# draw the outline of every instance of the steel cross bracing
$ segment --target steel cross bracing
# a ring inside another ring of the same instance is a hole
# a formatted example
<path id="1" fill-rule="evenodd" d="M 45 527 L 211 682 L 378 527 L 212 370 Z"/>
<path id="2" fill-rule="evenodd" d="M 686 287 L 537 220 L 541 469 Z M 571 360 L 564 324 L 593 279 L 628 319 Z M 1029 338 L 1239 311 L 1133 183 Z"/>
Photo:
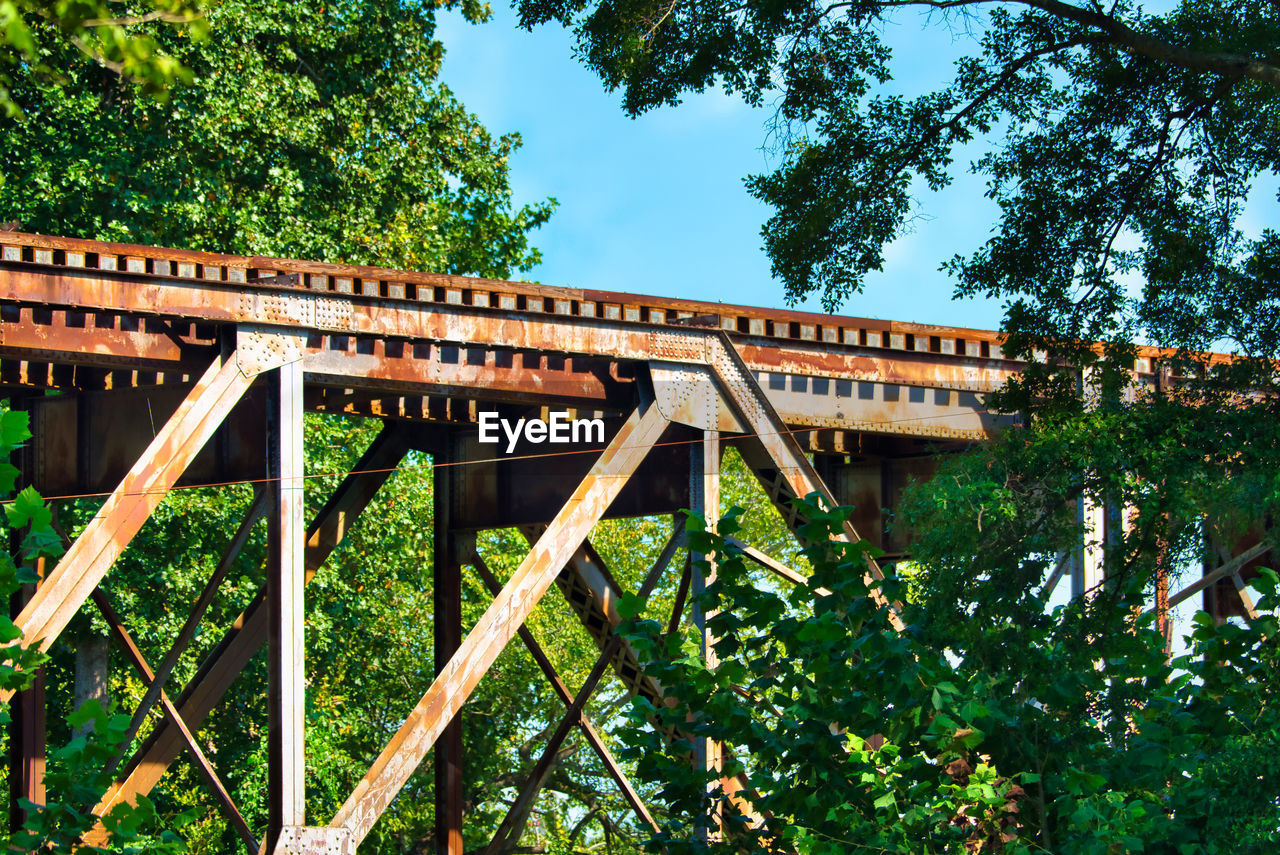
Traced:
<path id="1" fill-rule="evenodd" d="M 30 412 L 34 436 L 20 462 L 24 478 L 47 496 L 108 495 L 99 512 L 23 604 L 16 618 L 26 644 L 48 648 L 89 598 L 99 605 L 148 686 L 133 732 L 157 702 L 165 712 L 95 809 L 99 814 L 152 789 L 180 752 L 190 752 L 249 852 L 352 853 L 429 752 L 435 752 L 439 852 L 461 855 L 463 751 L 456 713 L 497 656 L 518 633 L 566 706 L 566 716 L 486 853 L 511 852 L 564 736 L 579 728 L 644 824 L 654 821 L 586 715 L 586 700 L 607 669 L 656 704 L 665 694 L 616 631 L 621 589 L 589 541 L 590 531 L 602 517 L 669 514 L 685 506 L 718 517 L 720 448 L 731 440 L 793 529 L 800 524 L 787 500 L 815 492 L 858 508 L 845 538 L 864 536 L 898 560 L 910 544 L 884 525 L 908 479 L 931 474 L 935 452 L 985 439 L 1005 424 L 979 401 L 1021 367 L 1003 356 L 996 333 L 409 272 L 140 247 L 3 232 L 0 236 L 0 382 L 12 406 Z M 606 419 L 608 436 L 566 455 L 525 443 L 503 464 L 436 468 L 436 677 L 336 815 L 323 827 L 305 825 L 304 588 L 406 454 L 414 448 L 451 463 L 502 457 L 495 446 L 478 444 L 476 420 L 483 410 L 526 415 L 556 409 Z M 146 662 L 100 587 L 114 563 L 168 492 L 183 485 L 258 481 L 258 496 L 169 652 L 155 669 Z M 270 662 L 269 823 L 250 830 L 193 736 L 253 655 L 266 646 Z M 186 686 L 171 697 L 164 684 L 250 529 L 265 518 L 270 535 L 267 584 Z M 301 503 L 303 412 L 310 410 L 381 418 L 382 433 L 308 526 Z M 522 623 L 554 583 L 602 651 L 586 687 L 566 687 Z M 37 687 L 15 700 L 11 793 L 40 802 L 43 700 Z M 505 587 L 489 573 L 473 544 L 475 530 L 520 525 L 532 548 Z M 495 597 L 472 631 L 462 636 L 458 580 L 469 563 Z M 1201 591 L 1229 603 L 1256 548 L 1172 600 Z M 1137 364 L 1136 383 L 1155 383 L 1158 354 L 1147 352 Z M 748 546 L 752 560 L 794 582 L 796 572 Z M 720 748 L 699 744 L 697 761 L 720 769 Z M 750 804 L 742 780 L 721 783 Z M 659 560 L 646 586 L 667 569 Z M 677 529 L 664 558 L 680 545 Z"/>

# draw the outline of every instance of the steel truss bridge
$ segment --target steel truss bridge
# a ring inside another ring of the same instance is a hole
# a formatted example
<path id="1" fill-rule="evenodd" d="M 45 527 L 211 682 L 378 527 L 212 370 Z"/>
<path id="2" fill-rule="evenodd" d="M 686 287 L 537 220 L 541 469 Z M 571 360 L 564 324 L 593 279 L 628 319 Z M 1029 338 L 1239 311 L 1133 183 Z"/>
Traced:
<path id="1" fill-rule="evenodd" d="M 29 412 L 34 436 L 19 461 L 23 477 L 47 496 L 108 494 L 99 512 L 14 611 L 25 644 L 49 648 L 79 609 L 92 599 L 148 689 L 142 707 L 158 705 L 165 717 L 121 770 L 96 813 L 151 790 L 178 756 L 186 751 L 249 853 L 352 853 L 429 752 L 435 757 L 439 853 L 462 855 L 462 741 L 457 712 L 503 648 L 518 634 L 567 706 L 566 714 L 487 853 L 511 852 L 562 739 L 580 729 L 642 822 L 654 820 L 582 709 L 608 668 L 632 690 L 661 703 L 662 692 L 615 630 L 620 589 L 588 537 L 603 518 L 668 514 L 685 507 L 718 517 L 720 449 L 731 441 L 793 530 L 801 523 L 788 500 L 813 493 L 857 508 L 844 536 L 866 538 L 885 551 L 881 563 L 905 557 L 907 535 L 886 528 L 907 481 L 931 476 L 938 452 L 983 441 L 1008 421 L 984 410 L 981 398 L 1019 370 L 992 332 L 302 261 L 223 255 L 0 232 L 0 383 L 11 407 Z M 435 468 L 434 626 L 437 676 L 336 815 L 322 828 L 304 824 L 304 588 L 406 454 L 417 449 L 441 463 L 503 457 L 499 446 L 479 444 L 476 417 L 489 410 L 513 418 L 557 411 L 606 420 L 606 437 L 589 453 L 545 455 L 548 446 L 523 443 L 512 458 L 494 465 Z M 99 585 L 167 492 L 184 485 L 254 481 L 257 495 L 202 593 L 164 660 L 149 664 Z M 249 828 L 194 735 L 250 659 L 265 645 L 270 665 L 269 823 L 265 830 Z M 165 684 L 239 550 L 259 521 L 269 527 L 268 582 L 185 687 L 166 691 Z M 312 520 L 303 518 L 303 414 L 308 411 L 378 418 L 382 432 Z M 602 650 L 600 659 L 581 691 L 567 689 L 522 622 L 554 584 Z M 11 819 L 22 821 L 18 797 L 43 802 L 44 698 L 40 686 L 11 697 Z M 1201 594 L 1218 617 L 1250 610 L 1240 574 L 1266 547 L 1253 547 L 1163 603 Z M 505 586 L 492 577 L 474 547 L 477 530 L 516 526 L 527 534 L 532 548 Z M 465 639 L 461 630 L 461 566 L 485 577 L 495 599 Z M 1068 577 L 1076 592 L 1090 588 L 1102 573 L 1096 546 L 1059 562 L 1049 585 Z M 1136 364 L 1136 382 L 1159 383 L 1158 355 L 1146 354 Z M 682 542 L 678 525 L 646 584 L 649 588 Z M 793 582 L 795 571 L 750 546 L 747 555 Z M 714 763 L 714 746 L 703 746 L 702 762 Z"/>

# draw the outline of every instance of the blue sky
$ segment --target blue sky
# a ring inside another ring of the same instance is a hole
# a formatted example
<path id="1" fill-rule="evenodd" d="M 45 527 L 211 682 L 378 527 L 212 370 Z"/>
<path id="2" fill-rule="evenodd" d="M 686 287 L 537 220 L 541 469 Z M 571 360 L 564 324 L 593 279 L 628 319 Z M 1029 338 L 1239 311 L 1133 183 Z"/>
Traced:
<path id="1" fill-rule="evenodd" d="M 543 283 L 782 307 L 782 286 L 772 278 L 758 233 L 770 210 L 746 194 L 743 176 L 769 170 L 773 162 L 762 149 L 770 114 L 717 91 L 689 97 L 678 107 L 657 110 L 633 120 L 624 115 L 617 98 L 572 57 L 570 35 L 560 27 L 541 27 L 529 34 L 517 28 L 511 8 L 495 3 L 493 21 L 472 26 L 455 13 L 440 16 L 439 36 L 447 51 L 441 78 L 493 133 L 519 131 L 525 144 L 512 160 L 511 173 L 516 199 L 527 201 L 553 196 L 561 203 L 549 224 L 533 236 L 545 262 L 527 275 Z M 919 222 L 914 232 L 887 249 L 885 270 L 844 306 L 845 314 L 986 328 L 997 327 L 1002 312 L 995 302 L 951 301 L 952 286 L 936 268 L 943 259 L 980 243 L 995 207 L 982 197 L 982 181 L 964 175 L 945 194 L 927 200 L 930 220 Z M 950 35 L 921 29 L 915 22 L 899 25 L 914 36 L 905 66 L 940 68 L 936 56 L 954 52 Z M 906 78 L 903 86 L 924 88 L 927 78 Z"/>
<path id="2" fill-rule="evenodd" d="M 782 286 L 772 278 L 758 233 L 770 210 L 746 194 L 743 176 L 770 170 L 773 161 L 762 149 L 770 114 L 717 91 L 688 97 L 682 104 L 629 119 L 596 77 L 573 58 L 571 38 L 560 26 L 546 26 L 529 33 L 517 28 L 512 9 L 498 2 L 490 23 L 469 25 L 456 12 L 440 15 L 439 36 L 447 51 L 441 78 L 493 133 L 520 132 L 525 143 L 512 159 L 511 174 L 516 198 L 523 202 L 555 196 L 561 204 L 548 225 L 533 236 L 545 259 L 528 277 L 544 283 L 780 307 L 784 305 Z M 886 248 L 885 269 L 844 305 L 844 314 L 991 329 L 998 327 L 1003 311 L 996 301 L 952 300 L 953 286 L 937 268 L 943 260 L 981 245 L 998 211 L 983 195 L 983 182 L 959 164 L 955 182 L 942 193 L 922 196 L 922 215 L 912 231 Z M 888 35 L 897 46 L 895 83 L 906 94 L 922 93 L 951 75 L 951 61 L 971 42 L 940 27 L 923 27 L 923 17 L 903 14 Z M 1272 181 L 1248 214 L 1254 225 L 1276 222 L 1275 186 Z M 803 307 L 819 311 L 815 300 Z"/>

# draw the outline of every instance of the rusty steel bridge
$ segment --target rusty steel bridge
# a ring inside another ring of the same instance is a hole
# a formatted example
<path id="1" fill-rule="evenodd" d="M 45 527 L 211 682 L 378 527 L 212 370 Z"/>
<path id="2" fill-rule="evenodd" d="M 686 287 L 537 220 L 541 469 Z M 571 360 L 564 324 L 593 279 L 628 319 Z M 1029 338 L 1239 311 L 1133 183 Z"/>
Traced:
<path id="1" fill-rule="evenodd" d="M 615 631 L 620 590 L 588 537 L 600 519 L 694 511 L 718 517 L 720 448 L 731 441 L 793 529 L 798 523 L 789 499 L 813 493 L 856 508 L 845 536 L 866 538 L 882 550 L 881 565 L 907 555 L 906 535 L 887 526 L 907 482 L 930 477 L 939 452 L 981 442 L 1010 422 L 984 409 L 982 399 L 1020 369 L 994 332 L 335 264 L 215 254 L 0 232 L 0 382 L 11 407 L 29 412 L 34 435 L 19 463 L 24 479 L 47 496 L 109 495 L 96 516 L 14 610 L 25 643 L 48 649 L 78 610 L 93 600 L 148 689 L 142 705 L 165 716 L 122 769 L 96 813 L 150 791 L 185 751 L 250 853 L 352 853 L 429 752 L 434 754 L 439 853 L 462 855 L 462 742 L 457 712 L 505 645 L 519 634 L 568 708 L 487 853 L 511 852 L 562 739 L 581 730 L 642 822 L 654 820 L 582 709 L 607 668 L 631 689 L 660 702 L 662 692 Z M 436 678 L 335 816 L 323 827 L 308 827 L 304 815 L 304 587 L 407 453 L 417 449 L 439 462 L 501 457 L 498 446 L 479 444 L 476 420 L 482 410 L 520 417 L 554 411 L 605 420 L 607 435 L 592 454 L 540 455 L 526 442 L 502 465 L 436 467 L 433 538 Z M 177 486 L 241 481 L 256 482 L 256 496 L 207 585 L 163 661 L 148 662 L 98 586 L 154 509 Z M 269 821 L 266 829 L 250 829 L 194 735 L 250 659 L 265 645 L 270 662 Z M 269 527 L 268 582 L 185 687 L 166 691 L 166 683 L 233 559 L 259 520 Z M 302 431 L 307 410 L 381 419 L 379 436 L 311 521 L 304 518 Z M 602 657 L 581 691 L 568 690 L 522 623 L 553 583 L 598 644 Z M 44 700 L 39 686 L 11 698 L 11 818 L 22 821 L 18 797 L 43 802 Z M 1242 571 L 1266 547 L 1254 547 L 1163 602 L 1164 607 L 1199 593 L 1218 617 L 1251 608 L 1237 593 Z M 505 586 L 492 577 L 474 548 L 474 531 L 517 525 L 527 534 L 531 549 Z M 469 634 L 461 630 L 461 566 L 473 565 L 496 597 Z M 1061 560 L 1048 584 L 1067 578 L 1078 593 L 1101 577 L 1096 548 Z M 1137 384 L 1160 383 L 1159 353 L 1147 351 L 1134 366 Z M 749 545 L 746 554 L 775 573 L 797 582 L 795 571 Z M 682 542 L 678 526 L 646 584 L 649 588 Z M 715 763 L 714 746 L 703 746 L 702 762 Z"/>

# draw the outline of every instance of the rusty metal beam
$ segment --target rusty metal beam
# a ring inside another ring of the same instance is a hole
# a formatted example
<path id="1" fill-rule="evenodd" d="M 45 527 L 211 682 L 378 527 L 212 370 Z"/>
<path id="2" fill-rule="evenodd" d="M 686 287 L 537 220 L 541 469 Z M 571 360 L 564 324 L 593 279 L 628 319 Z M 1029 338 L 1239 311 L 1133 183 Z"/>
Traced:
<path id="1" fill-rule="evenodd" d="M 213 362 L 171 419 L 166 422 L 150 445 L 22 611 L 16 623 L 23 633 L 23 642 L 45 651 L 102 579 L 111 566 L 213 432 L 222 419 L 253 381 L 234 358 L 219 359 Z M 0 699 L 7 700 L 12 692 L 0 690 Z"/>
<path id="2" fill-rule="evenodd" d="M 133 715 L 126 738 L 122 740 L 122 752 L 127 751 L 160 695 L 181 656 L 196 633 L 200 622 L 249 537 L 255 523 L 266 513 L 271 491 L 259 484 L 255 491 L 255 497 L 210 577 L 154 675 L 145 695 Z M 109 771 L 114 772 L 124 758 L 122 753 L 111 766 Z"/>
<path id="3" fill-rule="evenodd" d="M 185 748 L 190 754 L 199 774 L 214 796 L 224 814 L 238 834 L 250 855 L 257 855 L 259 846 L 253 834 L 212 765 L 200 748 L 193 734 L 166 694 L 161 690 L 159 699 L 167 721 L 181 733 Z M 143 683 L 149 687 L 155 684 L 155 673 L 151 668 L 118 614 L 101 588 L 95 588 L 91 595 L 93 600 L 125 654 L 138 673 Z"/>
<path id="4" fill-rule="evenodd" d="M 808 578 L 804 575 L 770 556 L 762 551 L 736 538 L 730 536 L 725 538 L 726 542 L 735 547 L 755 563 L 790 583 L 803 586 L 808 584 Z M 821 587 L 814 592 L 820 596 L 830 595 L 830 591 Z"/>
<path id="5" fill-rule="evenodd" d="M 1200 578 L 1170 597 L 1168 603 L 1168 608 L 1173 608 L 1185 600 L 1215 583 L 1220 579 L 1235 575 L 1248 563 L 1266 553 L 1272 548 L 1268 542 L 1260 542 L 1234 558 L 1215 569 L 1206 573 Z"/>
<path id="6" fill-rule="evenodd" d="M 575 551 L 556 580 L 570 607 L 600 649 L 610 642 L 616 628 L 622 619 L 616 607 L 622 592 L 605 563 L 588 540 Z M 645 673 L 633 649 L 625 644 L 615 663 L 617 674 L 629 691 L 640 695 L 656 705 L 662 703 L 663 689 Z M 543 531 L 538 527 L 521 528 L 522 535 L 532 544 Z M 683 524 L 680 520 L 678 531 L 683 532 Z"/>
<path id="7" fill-rule="evenodd" d="M 190 390 L 190 383 L 183 385 L 118 388 L 89 391 L 68 391 L 31 402 L 31 425 L 34 436 L 23 454 L 23 478 L 47 497 L 111 492 L 146 448 L 160 426 L 175 413 Z M 261 427 L 266 401 L 260 388 L 248 390 L 175 483 L 175 488 L 197 484 L 262 479 L 265 454 Z"/>
<path id="8" fill-rule="evenodd" d="M 561 747 L 570 730 L 579 723 L 586 703 L 623 643 L 621 637 L 615 636 L 602 652 L 578 693 L 572 700 L 567 711 L 551 735 L 542 753 L 487 847 L 483 851 L 483 855 L 510 855 L 517 846 L 540 792 L 557 764 Z"/>
<path id="9" fill-rule="evenodd" d="M 666 630 L 666 635 L 670 636 L 677 631 L 682 620 L 684 607 L 691 585 L 692 569 L 687 562 L 677 588 Z"/>
<path id="10" fill-rule="evenodd" d="M 622 592 L 607 566 L 587 541 L 575 552 L 557 579 L 571 607 L 601 650 L 616 638 L 615 629 L 622 620 L 616 608 Z M 665 704 L 665 690 L 645 672 L 632 648 L 624 642 L 614 658 L 615 671 L 630 692 L 643 696 L 656 707 Z M 738 794 L 749 791 L 744 773 L 739 773 L 724 788 L 750 818 L 759 818 L 748 799 Z M 679 521 L 658 560 L 658 565 L 665 567 L 684 540 L 683 522 Z M 521 529 L 526 538 L 532 538 L 534 529 Z M 672 625 L 676 624 L 678 613 L 673 612 Z"/>
<path id="11" fill-rule="evenodd" d="M 89 311 L 82 308 L 55 308 L 37 305 L 6 304 L 0 307 L 0 356 L 19 359 L 35 359 L 57 362 L 69 360 L 84 368 L 95 367 L 111 370 L 140 370 L 199 374 L 218 351 L 218 344 L 212 328 L 201 328 L 193 324 L 143 316 Z"/>
<path id="12" fill-rule="evenodd" d="M 595 304 L 560 290 L 529 286 L 547 296 L 526 294 L 492 303 L 489 292 L 470 286 L 471 300 L 418 301 L 393 298 L 395 282 L 365 280 L 371 287 L 334 292 L 326 275 L 316 287 L 265 286 L 223 277 L 243 266 L 218 264 L 218 275 L 198 278 L 155 274 L 144 266 L 137 271 L 81 267 L 28 265 L 0 265 L 0 299 L 58 302 L 79 293 L 76 303 L 98 312 L 133 314 L 153 312 L 158 304 L 177 317 L 195 317 L 214 324 L 267 323 L 307 331 L 331 344 L 308 349 L 309 372 L 392 388 L 436 384 L 442 393 L 465 391 L 471 366 L 455 365 L 453 384 L 416 360 L 395 357 L 435 341 L 445 350 L 475 345 L 511 352 L 556 352 L 616 360 L 670 359 L 687 341 L 702 342 L 715 331 L 673 325 L 679 315 L 656 307 L 597 314 Z M 998 386 L 1017 366 L 968 355 L 959 331 L 942 328 L 920 338 L 920 331 L 901 334 L 911 347 L 875 333 L 877 353 L 870 352 L 865 329 L 829 326 L 820 338 L 807 323 L 792 323 L 765 341 L 743 343 L 755 357 L 751 371 L 773 374 L 781 383 L 774 401 L 792 423 L 980 440 L 1001 427 L 1001 420 L 985 411 L 974 394 Z M 608 394 L 609 383 L 565 374 L 539 389 L 531 377 L 511 376 L 511 394 L 547 398 Z M 867 379 L 889 364 L 896 365 L 886 378 L 856 380 L 876 387 L 874 409 L 857 398 L 842 370 Z M 473 372 L 502 388 L 500 365 L 476 365 Z M 916 389 L 921 395 L 903 400 L 898 387 Z M 679 361 L 701 361 L 693 351 Z"/>
<path id="13" fill-rule="evenodd" d="M 531 311 L 639 323 L 665 323 L 689 326 L 711 326 L 752 335 L 834 345 L 880 347 L 964 358 L 1001 358 L 998 332 L 840 316 L 607 291 L 543 286 L 537 284 L 262 257 L 237 256 L 63 238 L 10 232 L 3 235 L 1 261 L 13 267 L 49 271 L 91 269 L 137 278 L 205 283 L 227 282 L 267 289 L 317 290 L 340 296 L 382 298 Z"/>
<path id="14" fill-rule="evenodd" d="M 803 522 L 790 500 L 816 494 L 829 507 L 835 507 L 837 502 L 749 372 L 728 337 L 723 335 L 710 352 L 708 362 L 719 381 L 724 395 L 751 432 L 739 442 L 738 448 L 744 460 L 765 486 L 770 498 L 792 530 L 797 532 Z M 873 588 L 872 597 L 889 611 L 890 624 L 900 631 L 903 625 L 895 607 Z M 884 576 L 875 560 L 866 556 L 868 585 Z M 848 543 L 857 543 L 862 539 L 852 525 L 845 521 L 841 538 Z"/>
<path id="15" fill-rule="evenodd" d="M 702 441 L 690 447 L 691 510 L 703 517 L 708 531 L 717 531 L 720 515 L 720 467 L 722 452 L 719 431 L 709 430 L 702 431 Z M 715 646 L 718 639 L 708 624 L 719 612 L 715 609 L 707 610 L 701 601 L 707 587 L 716 580 L 719 555 L 695 552 L 691 548 L 688 558 L 693 624 L 698 631 L 702 658 L 707 668 L 714 669 L 720 665 Z M 725 757 L 724 746 L 720 741 L 696 736 L 692 741 L 694 767 L 713 777 L 708 784 L 710 794 L 718 789 L 727 795 L 733 795 L 742 788 L 738 779 L 725 777 L 722 773 Z M 710 833 L 720 836 L 723 830 L 723 814 L 718 808 L 709 818 L 711 826 L 698 829 L 701 836 Z"/>
<path id="16" fill-rule="evenodd" d="M 9 746 L 9 824 L 11 832 L 20 829 L 28 817 L 29 813 L 22 800 L 38 805 L 46 804 L 44 780 L 46 761 L 46 712 L 45 673 L 43 667 L 36 671 L 29 687 L 15 694 L 10 701 Z M 24 584 L 12 596 L 11 613 L 15 617 L 34 592 L 34 585 Z"/>
<path id="17" fill-rule="evenodd" d="M 567 712 L 549 739 L 544 751 L 485 851 L 483 855 L 509 855 L 518 843 L 538 795 L 554 768 L 563 742 L 573 727 L 584 723 L 583 713 L 587 702 L 607 669 L 621 649 L 624 642 L 621 636 L 614 635 L 611 641 L 605 645 L 596 663 L 579 691 L 569 704 Z M 637 597 L 643 601 L 647 600 L 668 566 L 682 539 L 682 530 L 677 526 L 637 592 Z"/>
<path id="18" fill-rule="evenodd" d="M 481 396 L 489 400 L 546 404 L 562 403 L 611 409 L 627 406 L 634 394 L 634 376 L 618 376 L 619 365 L 611 360 L 583 355 L 568 357 L 536 351 L 507 349 L 474 344 L 468 346 L 447 342 L 410 341 L 370 336 L 313 335 L 304 355 L 307 373 L 315 382 L 340 384 L 344 388 L 372 388 L 385 391 L 402 389 L 439 395 Z"/>
<path id="19" fill-rule="evenodd" d="M 402 427 L 387 424 L 323 507 L 308 530 L 305 559 L 306 575 L 310 579 L 340 542 L 378 490 L 388 480 L 408 448 Z M 197 728 L 216 706 L 252 657 L 268 640 L 270 618 L 261 592 L 240 616 L 179 697 L 177 704 L 185 720 Z M 100 816 L 122 801 L 132 801 L 137 795 L 149 793 L 182 749 L 182 737 L 174 728 L 161 725 L 156 728 L 126 767 L 125 777 L 109 790 L 93 811 Z"/>
<path id="20" fill-rule="evenodd" d="M 456 529 L 467 530 L 546 524 L 566 500 L 574 486 L 587 474 L 593 462 L 623 419 L 607 416 L 604 440 L 565 447 L 575 453 L 548 457 L 548 446 L 520 441 L 509 456 L 505 453 L 506 446 L 479 443 L 476 430 L 458 431 L 454 438 L 451 454 L 469 465 L 454 467 L 450 475 L 453 482 L 451 519 Z M 687 451 L 678 444 L 665 445 L 653 449 L 607 511 L 607 518 L 669 514 L 674 508 L 688 506 L 688 480 L 685 474 Z M 685 428 L 672 428 L 665 441 L 676 443 L 694 435 Z M 497 411 L 505 417 L 538 416 L 541 411 L 514 409 Z"/>
<path id="21" fill-rule="evenodd" d="M 1069 571 L 1074 556 L 1070 551 L 1060 555 L 1054 567 L 1045 583 L 1037 594 L 1038 599 L 1046 602 L 1056 589 L 1061 580 Z"/>
<path id="22" fill-rule="evenodd" d="M 590 720 L 584 713 L 578 717 L 578 725 L 591 748 L 596 754 L 628 803 L 639 819 L 655 833 L 659 830 L 657 823 Z M 522 624 L 517 632 L 534 660 L 567 708 L 573 703 L 573 697 L 528 627 Z M 486 588 L 495 596 L 501 592 L 502 586 L 479 554 L 472 555 L 470 562 Z"/>
<path id="23" fill-rule="evenodd" d="M 470 632 L 443 673 L 432 684 L 330 824 L 347 828 L 357 846 L 406 782 L 490 666 L 598 520 L 668 424 L 654 406 L 638 409 L 617 435 L 499 595 Z"/>

